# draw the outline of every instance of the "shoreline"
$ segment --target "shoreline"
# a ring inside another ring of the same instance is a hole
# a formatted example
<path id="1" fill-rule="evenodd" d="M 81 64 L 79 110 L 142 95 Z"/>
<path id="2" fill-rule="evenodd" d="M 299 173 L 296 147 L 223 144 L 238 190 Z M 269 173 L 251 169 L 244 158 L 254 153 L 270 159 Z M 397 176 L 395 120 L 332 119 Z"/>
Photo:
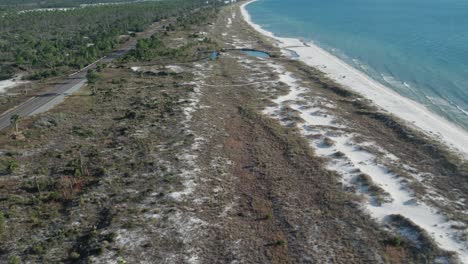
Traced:
<path id="1" fill-rule="evenodd" d="M 431 138 L 441 142 L 449 148 L 464 158 L 468 158 L 468 149 L 463 146 L 468 146 L 468 132 L 462 128 L 431 111 L 421 104 L 416 102 L 397 93 L 397 92 L 373 79 L 357 69 L 349 65 L 335 56 L 321 48 L 312 42 L 306 43 L 298 39 L 278 37 L 253 22 L 250 15 L 246 9 L 246 6 L 259 0 L 252 0 L 241 4 L 241 12 L 245 21 L 258 32 L 265 36 L 276 40 L 278 47 L 283 50 L 287 49 L 293 51 L 298 55 L 298 59 L 304 63 L 320 70 L 329 78 L 348 89 L 357 93 L 367 99 L 369 99 L 377 106 L 403 120 L 409 125 L 424 133 Z"/>
<path id="2" fill-rule="evenodd" d="M 274 106 L 268 106 L 263 113 L 288 126 L 293 124 L 308 141 L 317 156 L 329 160 L 326 164 L 326 168 L 339 174 L 344 185 L 356 188 L 356 193 L 365 197 L 361 205 L 361 210 L 379 223 L 388 223 L 388 218 L 395 215 L 402 217 L 428 235 L 439 249 L 454 252 L 462 263 L 468 263 L 468 257 L 461 232 L 452 226 L 465 225 L 463 219 L 454 219 L 451 215 L 452 211 L 443 211 L 447 208 L 433 200 L 452 201 L 448 196 L 435 196 L 439 187 L 419 178 L 418 169 L 410 170 L 411 166 L 403 157 L 390 155 L 396 154 L 382 145 L 383 153 L 391 153 L 380 157 L 374 152 L 366 150 L 365 146 L 373 145 L 374 141 L 362 142 L 354 138 L 360 131 L 354 134 L 339 122 L 341 112 L 334 112 L 327 107 L 322 107 L 322 103 L 327 102 L 325 98 L 309 99 L 307 84 L 300 83 L 300 76 L 296 78 L 295 74 L 280 66 L 271 66 L 279 76 L 281 83 L 285 83 L 289 88 L 289 93 L 274 99 Z M 319 69 L 338 84 L 370 100 L 379 108 L 404 120 L 406 124 L 422 132 L 434 140 L 446 144 L 450 149 L 466 158 L 466 138 L 456 138 L 458 132 L 452 133 L 453 125 L 432 113 L 422 106 L 386 87 L 312 43 L 305 43 L 298 39 L 276 37 L 272 32 L 268 32 L 252 22 L 244 7 L 255 0 L 242 4 L 241 9 L 244 18 L 251 27 L 265 36 L 273 38 L 278 48 L 283 51 L 292 51 L 298 55 L 297 59 L 312 67 Z M 360 173 L 370 178 L 369 182 L 382 190 L 382 197 L 359 186 Z M 427 196 L 417 196 L 415 187 L 407 184 L 402 178 L 405 173 L 409 182 L 418 182 Z M 403 170 L 395 172 L 391 169 L 394 164 L 403 165 Z M 408 121 L 408 117 L 422 119 L 422 123 Z M 396 228 L 396 232 L 406 237 L 400 229 Z M 462 145 L 454 145 L 447 142 L 449 140 Z M 378 138 L 385 142 L 385 135 Z M 293 112 L 295 117 L 287 116 Z M 437 137 L 434 131 L 441 133 Z M 380 198 L 384 201 L 377 202 Z M 341 154 L 336 158 L 337 153 Z M 288 113 L 283 113 L 287 109 Z"/>

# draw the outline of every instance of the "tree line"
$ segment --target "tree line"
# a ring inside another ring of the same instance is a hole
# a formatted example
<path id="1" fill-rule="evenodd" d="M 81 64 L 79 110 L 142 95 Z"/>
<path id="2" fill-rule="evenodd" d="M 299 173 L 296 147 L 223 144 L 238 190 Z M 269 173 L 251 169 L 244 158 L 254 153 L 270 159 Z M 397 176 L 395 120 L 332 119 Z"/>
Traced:
<path id="1" fill-rule="evenodd" d="M 0 0 L 0 6 L 6 7 L 27 8 L 52 8 L 73 7 L 77 7 L 81 5 L 100 3 L 112 3 L 131 2 L 135 2 L 139 0 L 98 0 L 100 1 L 92 0 Z"/>

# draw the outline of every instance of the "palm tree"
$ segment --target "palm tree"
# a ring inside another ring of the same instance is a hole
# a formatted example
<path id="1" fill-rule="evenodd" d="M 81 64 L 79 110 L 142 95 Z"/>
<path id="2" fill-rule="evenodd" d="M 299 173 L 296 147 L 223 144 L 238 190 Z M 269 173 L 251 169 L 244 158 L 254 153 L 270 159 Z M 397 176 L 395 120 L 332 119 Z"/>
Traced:
<path id="1" fill-rule="evenodd" d="M 14 123 L 16 133 L 18 134 L 19 130 L 18 128 L 18 124 L 21 118 L 20 115 L 16 114 L 15 114 L 10 117 L 10 121 L 13 125 Z"/>

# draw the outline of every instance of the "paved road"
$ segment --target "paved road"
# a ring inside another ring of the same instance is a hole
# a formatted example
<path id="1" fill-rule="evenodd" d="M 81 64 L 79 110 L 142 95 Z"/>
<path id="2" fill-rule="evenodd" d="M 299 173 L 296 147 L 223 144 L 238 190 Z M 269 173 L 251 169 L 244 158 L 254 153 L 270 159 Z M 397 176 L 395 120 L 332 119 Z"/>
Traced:
<path id="1" fill-rule="evenodd" d="M 73 93 L 83 86 L 86 82 L 86 75 L 88 70 L 94 68 L 98 62 L 108 63 L 118 58 L 136 46 L 136 39 L 132 39 L 121 46 L 119 50 L 113 51 L 112 53 L 89 65 L 80 71 L 72 74 L 58 84 L 50 88 L 48 91 L 33 97 L 12 109 L 0 115 L 0 131 L 10 126 L 10 120 L 11 116 L 17 114 L 23 117 L 32 115 L 47 111 L 65 99 L 65 97 Z M 155 33 L 160 27 L 151 27 L 151 29 L 141 35 L 141 37 L 148 37 Z"/>

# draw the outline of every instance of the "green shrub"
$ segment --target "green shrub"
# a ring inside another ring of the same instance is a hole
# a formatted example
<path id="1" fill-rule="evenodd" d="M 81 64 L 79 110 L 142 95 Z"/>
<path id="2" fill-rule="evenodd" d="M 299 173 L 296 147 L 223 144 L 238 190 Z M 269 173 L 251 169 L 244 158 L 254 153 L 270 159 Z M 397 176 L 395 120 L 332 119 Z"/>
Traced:
<path id="1" fill-rule="evenodd" d="M 39 255 L 44 253 L 45 251 L 44 247 L 39 243 L 36 244 L 32 246 L 32 250 L 35 254 L 39 254 Z"/>
<path id="2" fill-rule="evenodd" d="M 55 70 L 42 70 L 34 72 L 33 74 L 27 77 L 27 79 L 32 80 L 39 80 L 51 77 L 56 76 L 60 74 L 60 72 L 54 69 Z"/>
<path id="3" fill-rule="evenodd" d="M 14 70 L 12 66 L 8 65 L 0 65 L 0 80 L 3 80 L 12 78 L 14 75 Z"/>
<path id="4" fill-rule="evenodd" d="M 94 130 L 90 129 L 83 128 L 75 126 L 72 129 L 72 131 L 74 134 L 84 138 L 87 138 L 93 136 L 95 134 Z"/>
<path id="5" fill-rule="evenodd" d="M 99 74 L 94 70 L 89 70 L 86 75 L 87 81 L 88 83 L 92 84 L 96 83 L 99 78 Z"/>
<path id="6" fill-rule="evenodd" d="M 280 239 L 276 241 L 275 244 L 277 246 L 282 246 L 286 244 L 286 241 L 281 239 Z"/>
<path id="7" fill-rule="evenodd" d="M 394 236 L 388 240 L 388 244 L 392 245 L 393 246 L 397 247 L 401 246 L 403 242 L 401 237 L 399 235 L 395 235 L 397 236 Z"/>
<path id="8" fill-rule="evenodd" d="M 80 258 L 80 254 L 79 253 L 74 251 L 74 253 L 73 251 L 70 255 L 70 258 L 74 260 L 78 260 Z"/>
<path id="9" fill-rule="evenodd" d="M 7 167 L 7 172 L 10 174 L 14 173 L 18 170 L 19 166 L 17 162 L 14 160 L 10 160 L 9 162 L 8 160 Z"/>
<path id="10" fill-rule="evenodd" d="M 4 233 L 5 229 L 5 222 L 6 220 L 4 215 L 3 212 L 0 212 L 0 236 Z"/>
<path id="11" fill-rule="evenodd" d="M 8 264 L 20 264 L 21 262 L 20 258 L 17 256 L 10 256 L 8 260 Z"/>

